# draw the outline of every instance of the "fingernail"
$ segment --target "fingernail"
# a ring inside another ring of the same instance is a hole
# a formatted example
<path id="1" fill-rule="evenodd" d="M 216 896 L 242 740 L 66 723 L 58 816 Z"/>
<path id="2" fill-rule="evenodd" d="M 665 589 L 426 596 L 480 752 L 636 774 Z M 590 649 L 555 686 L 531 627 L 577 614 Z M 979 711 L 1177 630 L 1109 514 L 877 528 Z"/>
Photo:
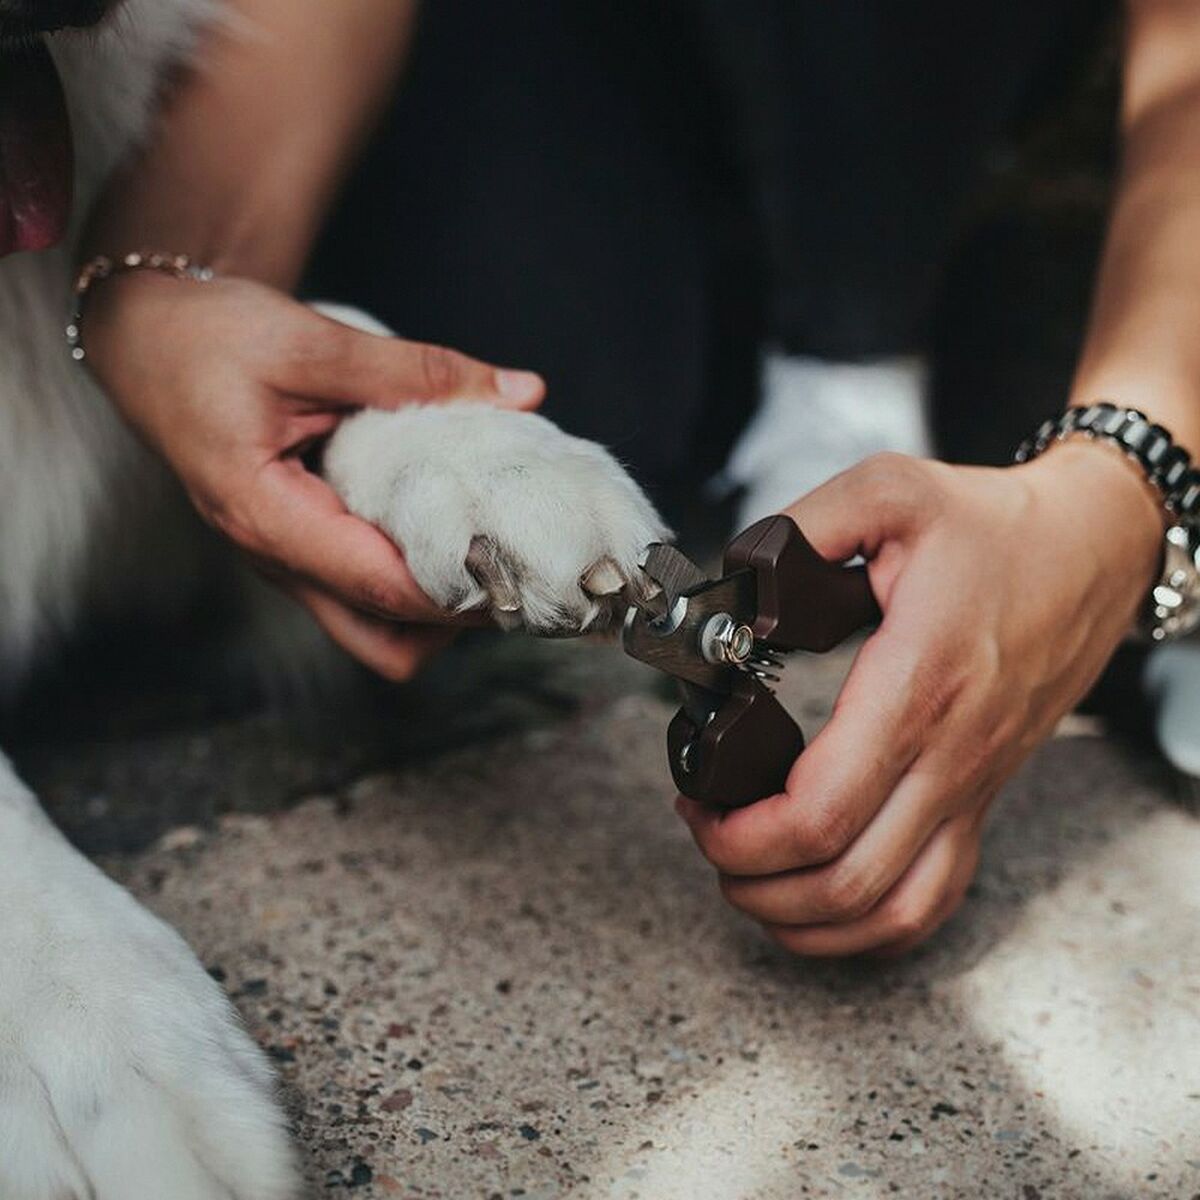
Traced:
<path id="1" fill-rule="evenodd" d="M 534 372 L 509 369 L 498 369 L 495 373 L 497 390 L 505 398 L 515 403 L 528 403 L 540 399 L 544 386 L 541 377 Z"/>

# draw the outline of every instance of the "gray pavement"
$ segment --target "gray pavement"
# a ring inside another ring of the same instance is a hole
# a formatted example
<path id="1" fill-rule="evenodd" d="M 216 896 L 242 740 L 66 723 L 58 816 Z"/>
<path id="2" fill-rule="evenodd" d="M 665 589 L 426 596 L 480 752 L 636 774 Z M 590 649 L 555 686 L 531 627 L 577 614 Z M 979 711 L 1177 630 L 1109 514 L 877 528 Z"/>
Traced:
<path id="1" fill-rule="evenodd" d="M 313 735 L 282 720 L 253 717 L 27 753 L 27 766 L 82 842 L 105 845 L 105 827 L 155 833 L 148 849 L 104 858 L 107 868 L 186 934 L 277 1062 L 317 1196 L 785 1200 L 797 1197 L 1187 1198 L 1200 1195 L 1200 871 L 1200 820 L 1166 769 L 1073 720 L 1008 789 L 989 832 L 984 865 L 963 911 L 929 947 L 897 965 L 792 961 L 725 906 L 671 807 L 661 739 L 672 706 L 651 675 L 603 645 L 506 642 L 470 647 L 375 722 L 375 732 Z M 811 728 L 822 719 L 847 656 L 789 666 L 786 700 Z M 163 802 L 177 824 L 165 832 L 119 816 Z M 172 798 L 173 771 L 188 802 Z"/>

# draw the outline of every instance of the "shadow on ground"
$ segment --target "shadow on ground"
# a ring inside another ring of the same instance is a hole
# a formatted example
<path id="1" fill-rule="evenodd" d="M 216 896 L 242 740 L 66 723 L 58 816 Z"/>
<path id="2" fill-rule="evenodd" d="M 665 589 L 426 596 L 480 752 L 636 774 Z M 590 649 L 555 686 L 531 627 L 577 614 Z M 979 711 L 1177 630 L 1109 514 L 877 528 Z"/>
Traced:
<path id="1" fill-rule="evenodd" d="M 167 793 L 181 745 L 196 746 L 182 776 L 209 798 L 148 851 L 106 860 L 111 870 L 184 933 L 232 994 L 284 1078 L 317 1195 L 426 1197 L 710 1197 L 714 1200 L 812 1196 L 1185 1197 L 1200 1193 L 1200 1053 L 1194 1033 L 1200 998 L 1200 957 L 1194 949 L 1200 828 L 1159 763 L 1092 736 L 1055 739 L 1009 789 L 989 835 L 985 863 L 965 910 L 929 948 L 897 966 L 809 964 L 784 957 L 720 902 L 709 872 L 671 810 L 661 739 L 672 706 L 649 675 L 605 645 L 546 645 L 515 639 L 468 647 L 451 664 L 462 696 L 482 687 L 492 698 L 439 709 L 439 684 L 379 711 L 380 727 L 405 728 L 381 760 L 375 734 L 311 776 L 321 745 L 281 717 L 247 716 L 186 734 L 161 729 L 137 743 L 105 741 L 80 756 L 35 749 L 26 764 L 63 806 L 102 793 L 111 811 Z M 811 730 L 821 721 L 849 657 L 844 654 L 789 666 L 785 697 Z M 441 729 L 440 753 L 394 766 L 432 723 Z M 77 824 L 85 841 L 100 817 Z"/>

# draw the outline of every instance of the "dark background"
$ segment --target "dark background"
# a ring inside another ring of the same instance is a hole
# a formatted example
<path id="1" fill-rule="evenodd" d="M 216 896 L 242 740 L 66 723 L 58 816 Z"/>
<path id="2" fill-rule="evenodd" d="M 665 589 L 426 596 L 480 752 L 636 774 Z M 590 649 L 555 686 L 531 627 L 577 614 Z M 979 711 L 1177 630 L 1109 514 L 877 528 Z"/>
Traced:
<path id="1" fill-rule="evenodd" d="M 720 464 L 732 436 L 753 407 L 761 346 L 846 360 L 922 350 L 933 357 L 941 452 L 950 459 L 1001 462 L 1033 423 L 1061 406 L 1082 325 L 1110 175 L 1116 79 L 1114 5 L 1088 0 L 1020 0 L 965 4 L 952 0 L 628 0 L 564 4 L 557 0 L 458 0 L 424 6 L 405 80 L 321 241 L 307 290 L 365 306 L 404 334 L 543 372 L 551 385 L 545 412 L 574 431 L 610 444 L 670 508 L 695 502 L 695 484 Z"/>
<path id="2" fill-rule="evenodd" d="M 766 339 L 793 351 L 863 358 L 917 348 L 931 357 L 939 451 L 952 460 L 1001 463 L 1033 424 L 1062 405 L 1084 322 L 1113 174 L 1119 28 L 1110 4 L 780 3 L 461 0 L 425 6 L 406 77 L 322 239 L 306 291 L 363 305 L 406 334 L 542 371 L 551 385 L 546 411 L 575 432 L 605 440 L 652 490 L 694 553 L 725 540 L 730 513 L 713 508 L 702 487 L 755 402 L 758 356 Z M 227 627 L 210 612 L 187 627 L 102 629 L 48 663 L 17 711 L 0 714 L 3 743 L 70 836 L 91 849 L 137 848 L 174 825 L 232 809 L 268 810 L 386 763 L 411 762 L 530 723 L 560 720 L 600 685 L 563 675 L 550 646 L 527 639 L 471 638 L 403 689 L 359 676 L 349 691 L 281 709 L 219 671 Z M 1127 731 L 1145 737 L 1134 659 L 1120 660 L 1097 701 Z M 776 123 L 750 121 L 752 104 L 768 105 Z M 801 154 L 778 150 L 808 138 Z"/>

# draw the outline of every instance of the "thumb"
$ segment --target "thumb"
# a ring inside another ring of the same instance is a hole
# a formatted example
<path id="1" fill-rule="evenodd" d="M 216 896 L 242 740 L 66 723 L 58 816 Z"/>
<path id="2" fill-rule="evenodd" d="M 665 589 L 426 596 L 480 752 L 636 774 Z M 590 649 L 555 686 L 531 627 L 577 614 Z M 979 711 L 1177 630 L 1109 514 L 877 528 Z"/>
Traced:
<path id="1" fill-rule="evenodd" d="M 307 321 L 294 353 L 285 357 L 274 379 L 277 386 L 293 395 L 357 406 L 393 408 L 409 403 L 464 399 L 482 400 L 505 408 L 532 409 L 540 404 L 545 394 L 545 382 L 534 372 L 493 366 L 446 347 L 358 330 L 307 309 Z"/>
<path id="2" fill-rule="evenodd" d="M 878 454 L 839 474 L 801 498 L 786 509 L 820 555 L 832 561 L 843 562 L 858 555 L 871 561 L 887 541 L 903 537 L 912 530 L 930 486 L 925 472 L 930 464 L 899 454 Z"/>
<path id="3" fill-rule="evenodd" d="M 324 481 L 306 471 L 298 461 L 292 459 L 273 463 L 258 475 L 250 534 L 235 538 L 242 548 L 280 574 L 292 576 L 316 586 L 359 611 L 392 619 L 430 623 L 449 623 L 456 619 L 423 593 L 408 568 L 401 551 L 382 532 L 347 511 L 338 496 Z"/>

